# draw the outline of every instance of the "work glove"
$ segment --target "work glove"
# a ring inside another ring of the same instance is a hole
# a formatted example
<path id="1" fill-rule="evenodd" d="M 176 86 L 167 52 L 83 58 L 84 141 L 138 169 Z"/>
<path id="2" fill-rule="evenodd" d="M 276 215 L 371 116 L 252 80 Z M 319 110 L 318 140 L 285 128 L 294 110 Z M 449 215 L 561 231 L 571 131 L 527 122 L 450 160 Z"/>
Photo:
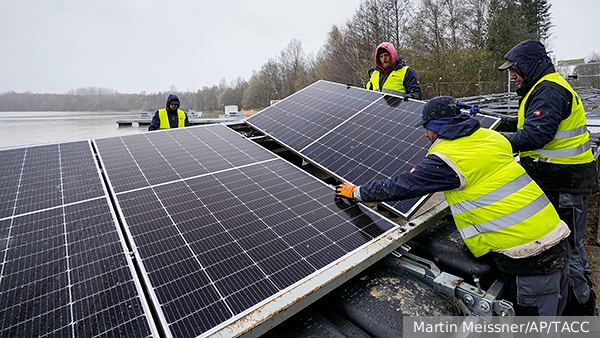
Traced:
<path id="1" fill-rule="evenodd" d="M 354 198 L 353 193 L 354 189 L 358 187 L 348 182 L 344 183 L 339 185 L 337 189 L 337 194 L 335 195 L 341 196 L 352 199 Z"/>

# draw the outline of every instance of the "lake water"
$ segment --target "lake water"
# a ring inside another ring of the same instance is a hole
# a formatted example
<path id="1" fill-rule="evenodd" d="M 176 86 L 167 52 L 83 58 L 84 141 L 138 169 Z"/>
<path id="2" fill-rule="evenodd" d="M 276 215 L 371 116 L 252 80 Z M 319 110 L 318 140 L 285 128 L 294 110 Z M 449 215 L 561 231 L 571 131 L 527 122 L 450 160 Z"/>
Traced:
<path id="1" fill-rule="evenodd" d="M 133 112 L 0 112 L 0 149 L 61 142 L 88 140 L 95 138 L 118 136 L 143 132 L 147 132 L 148 125 L 138 127 L 136 123 L 131 126 L 118 126 L 117 120 L 138 118 L 139 113 Z"/>

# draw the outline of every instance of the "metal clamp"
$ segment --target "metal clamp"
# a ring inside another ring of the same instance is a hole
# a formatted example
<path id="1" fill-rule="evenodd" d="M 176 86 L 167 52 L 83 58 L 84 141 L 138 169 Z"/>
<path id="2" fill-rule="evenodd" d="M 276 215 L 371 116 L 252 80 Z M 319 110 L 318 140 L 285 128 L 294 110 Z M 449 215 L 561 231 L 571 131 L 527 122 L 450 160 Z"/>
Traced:
<path id="1" fill-rule="evenodd" d="M 485 316 L 490 316 L 495 313 L 500 316 L 514 316 L 514 310 L 511 302 L 501 299 L 497 299 L 502 291 L 504 284 L 501 280 L 496 280 L 487 291 L 482 291 L 478 278 L 474 275 L 475 286 L 469 284 L 459 277 L 442 271 L 432 262 L 409 253 L 410 247 L 407 245 L 403 245 L 391 254 L 396 258 L 390 257 L 388 263 L 391 267 L 400 269 L 402 272 L 418 279 L 426 285 L 430 286 L 438 293 L 446 297 L 460 308 L 466 315 Z"/>

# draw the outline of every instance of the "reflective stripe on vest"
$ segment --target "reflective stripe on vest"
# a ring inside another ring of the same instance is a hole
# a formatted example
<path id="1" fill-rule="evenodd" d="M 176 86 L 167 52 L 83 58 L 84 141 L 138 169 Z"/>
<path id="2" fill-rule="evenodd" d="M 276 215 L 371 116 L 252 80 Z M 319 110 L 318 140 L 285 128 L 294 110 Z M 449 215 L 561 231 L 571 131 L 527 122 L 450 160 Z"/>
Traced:
<path id="1" fill-rule="evenodd" d="M 159 116 L 160 124 L 159 129 L 167 129 L 171 128 L 170 125 L 168 115 L 166 108 L 164 108 L 159 110 Z M 186 116 L 184 112 L 181 110 L 177 110 L 178 116 L 178 127 L 180 128 L 185 126 L 185 120 Z"/>
<path id="2" fill-rule="evenodd" d="M 403 96 L 407 92 L 403 84 L 408 66 L 405 66 L 400 69 L 391 71 L 384 84 L 382 89 L 380 89 L 380 71 L 374 71 L 371 77 L 371 81 L 373 88 L 371 89 L 386 93 Z"/>
<path id="3" fill-rule="evenodd" d="M 560 130 L 556 132 L 554 139 L 566 139 L 583 135 L 587 132 L 587 128 L 585 124 L 582 126 L 574 129 L 568 130 Z"/>
<path id="4" fill-rule="evenodd" d="M 405 95 L 405 92 L 401 91 L 394 90 L 385 88 L 383 88 L 382 92 L 388 94 L 403 96 L 404 93 Z"/>
<path id="5" fill-rule="evenodd" d="M 453 140 L 438 139 L 428 153 L 436 155 L 465 177 L 466 185 L 459 191 L 443 191 L 450 206 L 458 230 L 467 246 L 475 256 L 479 257 L 492 250 L 504 250 L 534 242 L 551 232 L 560 223 L 560 219 L 553 206 L 536 183 L 526 174 L 524 169 L 514 160 L 510 143 L 497 132 L 481 128 L 471 135 Z"/>
<path id="6" fill-rule="evenodd" d="M 475 225 L 471 225 L 458 230 L 464 240 L 480 234 L 502 230 L 525 221 L 541 211 L 549 205 L 549 201 L 545 194 L 542 194 L 536 199 L 524 207 L 514 212 L 490 221 Z"/>
<path id="7" fill-rule="evenodd" d="M 588 141 L 587 143 L 579 146 L 575 148 L 564 149 L 554 150 L 549 150 L 539 149 L 534 151 L 539 154 L 548 158 L 548 162 L 550 162 L 550 159 L 559 158 L 566 158 L 583 154 L 591 150 L 590 146 Z M 556 161 L 552 161 L 553 163 L 557 163 Z M 542 161 L 545 159 L 541 159 Z"/>
<path id="8" fill-rule="evenodd" d="M 477 208 L 483 205 L 489 205 L 497 202 L 522 189 L 532 181 L 531 177 L 524 173 L 514 180 L 495 190 L 487 194 L 472 201 L 468 200 L 451 205 L 451 212 L 454 214 L 458 214 L 464 212 L 468 212 Z"/>
<path id="9" fill-rule="evenodd" d="M 518 115 L 518 122 L 517 127 L 523 130 L 525 115 L 525 107 L 529 96 L 533 91 L 541 82 L 546 81 L 555 83 L 563 87 L 571 93 L 573 97 L 571 104 L 571 115 L 559 123 L 557 131 L 553 139 L 542 148 L 530 151 L 519 152 L 521 157 L 531 157 L 539 161 L 550 162 L 560 164 L 577 164 L 590 163 L 594 160 L 589 141 L 589 134 L 587 130 L 586 123 L 585 111 L 581 100 L 566 81 L 557 73 L 551 73 L 541 78 L 524 97 L 519 108 Z"/>

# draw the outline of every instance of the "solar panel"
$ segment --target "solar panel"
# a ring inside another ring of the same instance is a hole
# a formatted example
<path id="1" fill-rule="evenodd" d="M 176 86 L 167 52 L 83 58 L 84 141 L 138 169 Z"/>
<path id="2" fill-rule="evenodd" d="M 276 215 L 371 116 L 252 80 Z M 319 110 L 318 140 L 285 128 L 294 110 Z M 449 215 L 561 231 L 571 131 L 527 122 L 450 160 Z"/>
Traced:
<path id="1" fill-rule="evenodd" d="M 89 141 L 82 141 L 0 151 L 1 202 L 0 207 L 0 330 L 5 337 L 78 336 L 109 336 L 146 337 L 157 336 L 157 331 L 151 320 L 148 307 L 142 295 L 140 283 L 134 276 L 134 269 L 117 226 L 115 215 L 102 182 Z"/>
<path id="2" fill-rule="evenodd" d="M 208 125 L 119 137 L 93 140 L 110 187 L 115 192 L 115 202 L 133 246 L 151 296 L 162 324 L 168 334 L 179 337 L 206 336 L 233 326 L 241 330 L 249 330 L 322 287 L 324 283 L 315 278 L 334 278 L 323 273 L 323 269 L 337 269 L 341 261 L 366 248 L 375 239 L 387 240 L 391 233 L 397 234 L 407 231 L 363 206 L 334 199 L 334 189 L 223 125 Z M 270 311 L 258 311 L 263 305 L 278 304 L 288 293 L 293 300 Z M 294 294 L 290 291 L 307 287 L 306 291 Z M 255 323 L 248 319 L 251 315 L 259 316 Z M 361 261 L 350 261 L 353 267 Z M 128 180 L 129 175 L 139 176 Z"/>
<path id="3" fill-rule="evenodd" d="M 421 120 L 421 111 L 425 102 L 412 100 L 404 102 L 402 98 L 360 88 L 346 86 L 321 80 L 247 119 L 247 123 L 284 145 L 340 180 L 362 185 L 372 180 L 381 180 L 389 178 L 411 169 L 425 157 L 430 147 L 430 142 L 425 136 L 423 128 L 414 126 Z M 410 217 L 428 197 L 420 197 L 401 201 L 384 203 L 406 218 Z M 497 118 L 478 115 L 477 118 L 483 127 L 490 128 L 499 122 Z"/>

